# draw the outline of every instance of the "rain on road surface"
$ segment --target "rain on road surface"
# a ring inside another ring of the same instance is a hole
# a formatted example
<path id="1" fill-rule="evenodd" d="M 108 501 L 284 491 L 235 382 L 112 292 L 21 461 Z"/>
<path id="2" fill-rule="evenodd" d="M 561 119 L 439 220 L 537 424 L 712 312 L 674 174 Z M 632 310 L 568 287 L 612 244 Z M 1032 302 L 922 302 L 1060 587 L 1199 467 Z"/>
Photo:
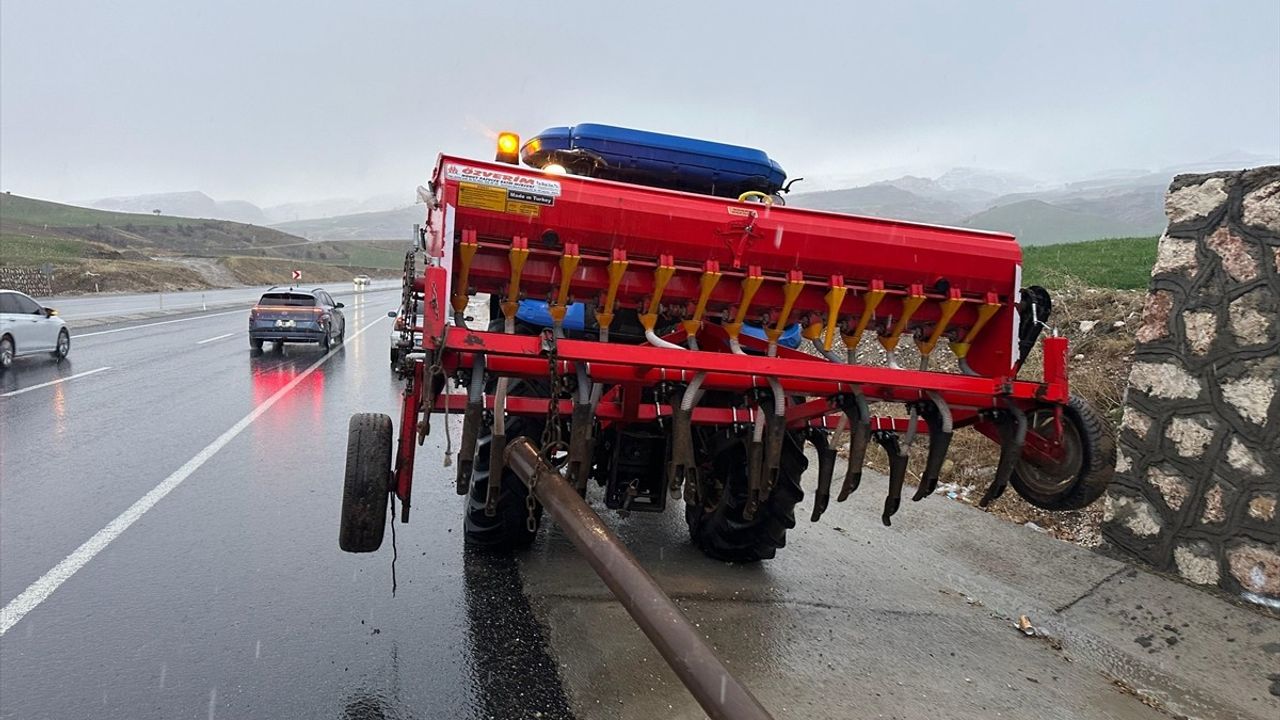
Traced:
<path id="1" fill-rule="evenodd" d="M 391 534 L 376 555 L 344 555 L 336 543 L 348 415 L 357 411 L 396 413 L 400 386 L 388 372 L 389 310 L 399 298 L 383 290 L 347 300 L 347 342 L 328 355 L 305 345 L 250 355 L 243 314 L 207 313 L 179 323 L 120 325 L 75 339 L 67 363 L 22 360 L 0 382 L 0 598 L 9 626 L 0 639 L 0 718 L 525 718 L 699 717 L 686 692 L 655 667 L 657 657 L 552 526 L 518 563 L 463 551 L 460 500 L 453 494 L 452 469 L 441 469 L 444 439 L 437 429 L 419 456 L 413 522 L 396 526 L 398 592 L 392 596 Z M 1159 717 L 1133 697 L 968 606 L 942 608 L 919 579 L 877 583 L 844 574 L 836 553 L 871 559 L 868 568 L 892 573 L 899 564 L 886 534 L 838 547 L 800 537 L 772 563 L 744 569 L 710 561 L 689 550 L 675 511 L 665 518 L 605 519 L 646 544 L 640 555 L 662 583 L 704 600 L 683 603 L 779 717 Z M 1020 665 L 1012 674 L 1039 678 L 1019 699 L 1006 693 L 1007 668 L 990 675 L 1006 658 Z M 870 534 L 881 530 L 874 512 L 831 519 Z M 70 557 L 84 561 L 62 583 L 45 575 Z M 938 641 L 961 645 L 961 659 L 933 660 Z M 168 481 L 169 492 L 139 514 L 134 504 Z M 90 541 L 124 517 L 134 521 L 102 543 Z M 915 696 L 920 685 L 941 688 L 932 701 Z"/>

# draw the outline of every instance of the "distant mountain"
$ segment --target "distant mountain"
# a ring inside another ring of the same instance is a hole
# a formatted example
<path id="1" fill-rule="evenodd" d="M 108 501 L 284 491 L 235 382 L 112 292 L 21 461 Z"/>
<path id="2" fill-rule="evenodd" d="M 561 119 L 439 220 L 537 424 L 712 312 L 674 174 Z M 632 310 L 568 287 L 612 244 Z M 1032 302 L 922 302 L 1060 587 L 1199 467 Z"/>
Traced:
<path id="1" fill-rule="evenodd" d="M 805 208 L 943 224 L 952 223 L 972 209 L 956 202 L 939 197 L 932 197 L 904 189 L 888 182 L 882 182 L 861 187 L 795 195 L 787 199 L 789 205 Z"/>
<path id="2" fill-rule="evenodd" d="M 424 222 L 427 208 L 423 205 L 412 205 L 393 210 L 352 214 L 323 218 L 280 223 L 273 225 L 276 229 L 312 240 L 389 240 L 407 238 L 411 236 L 413 224 Z"/>
<path id="3" fill-rule="evenodd" d="M 200 191 L 187 191 L 106 198 L 92 202 L 91 206 L 96 209 L 129 213 L 154 213 L 158 210 L 160 214 L 192 218 L 213 219 L 252 224 L 264 224 L 268 221 L 260 207 L 245 201 L 217 201 Z"/>
<path id="4" fill-rule="evenodd" d="M 412 201 L 412 193 L 398 193 L 396 194 L 384 194 L 364 199 L 346 198 L 332 198 L 319 200 L 287 203 L 263 208 L 268 223 L 281 223 L 361 213 L 376 212 L 396 209 Z"/>
<path id="5" fill-rule="evenodd" d="M 1019 174 L 975 168 L 961 167 L 952 169 L 937 178 L 937 184 L 948 190 L 980 191 L 995 196 L 1018 192 L 1032 191 L 1046 187 L 1045 183 Z"/>
<path id="6" fill-rule="evenodd" d="M 1070 208 L 1052 204 L 1038 199 L 1029 199 L 998 206 L 959 220 L 961 226 L 1006 232 L 1015 235 L 1023 246 L 1070 242 L 1111 237 L 1126 237 L 1159 234 L 1164 223 L 1154 227 L 1094 213 L 1099 208 L 1083 201 Z"/>

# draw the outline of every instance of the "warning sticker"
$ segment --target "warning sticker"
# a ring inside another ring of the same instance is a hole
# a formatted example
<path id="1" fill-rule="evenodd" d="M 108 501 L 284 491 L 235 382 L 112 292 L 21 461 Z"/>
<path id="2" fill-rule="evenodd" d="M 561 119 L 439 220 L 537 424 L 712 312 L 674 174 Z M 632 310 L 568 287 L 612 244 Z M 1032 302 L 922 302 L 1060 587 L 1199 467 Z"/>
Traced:
<path id="1" fill-rule="evenodd" d="M 507 191 L 499 188 L 463 182 L 459 184 L 458 203 L 459 207 L 469 207 L 500 212 L 506 212 L 507 200 Z"/>
<path id="2" fill-rule="evenodd" d="M 500 171 L 473 167 L 450 162 L 446 167 L 446 179 L 466 182 L 511 190 L 524 191 L 544 196 L 557 197 L 561 194 L 561 185 L 558 181 L 537 177 L 531 177 Z"/>
<path id="3" fill-rule="evenodd" d="M 506 207 L 506 212 L 524 215 L 534 218 L 539 217 L 542 206 L 538 204 L 521 202 L 513 200 L 508 200 Z"/>

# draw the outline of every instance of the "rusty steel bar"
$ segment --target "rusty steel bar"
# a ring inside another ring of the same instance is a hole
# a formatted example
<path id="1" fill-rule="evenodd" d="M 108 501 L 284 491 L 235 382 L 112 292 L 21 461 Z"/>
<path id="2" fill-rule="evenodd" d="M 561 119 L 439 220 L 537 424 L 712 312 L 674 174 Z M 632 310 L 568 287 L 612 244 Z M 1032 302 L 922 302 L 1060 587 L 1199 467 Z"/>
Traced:
<path id="1" fill-rule="evenodd" d="M 521 439 L 509 445 L 506 455 L 508 465 L 527 482 L 536 475 L 534 491 L 539 500 L 636 622 L 712 720 L 772 720 L 772 716 L 726 667 L 711 647 L 656 582 L 569 483 L 557 473 L 540 466 L 538 451 L 528 440 Z"/>

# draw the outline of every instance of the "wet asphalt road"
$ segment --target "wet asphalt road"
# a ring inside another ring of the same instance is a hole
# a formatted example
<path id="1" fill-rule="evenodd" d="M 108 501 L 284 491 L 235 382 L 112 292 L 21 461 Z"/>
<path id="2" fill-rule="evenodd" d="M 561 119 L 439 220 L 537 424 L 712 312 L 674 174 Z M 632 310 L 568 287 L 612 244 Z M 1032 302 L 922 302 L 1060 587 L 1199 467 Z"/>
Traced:
<path id="1" fill-rule="evenodd" d="M 442 460 L 439 447 L 430 441 L 419 457 L 417 520 L 397 537 L 399 593 L 392 598 L 390 539 L 376 556 L 352 556 L 339 552 L 336 541 L 347 418 L 353 411 L 394 412 L 399 390 L 388 369 L 389 322 L 384 313 L 398 301 L 393 292 L 370 293 L 347 304 L 347 342 L 234 437 L 0 638 L 0 718 L 482 718 L 511 703 L 502 693 L 529 694 L 530 688 L 502 683 L 502 676 L 547 664 L 537 632 L 521 631 L 515 564 L 463 557 L 457 513 L 440 523 L 426 522 L 431 502 L 450 509 L 458 504 L 448 474 L 432 477 Z M 74 338 L 69 361 L 58 367 L 41 359 L 22 360 L 0 380 L 0 395 L 101 367 L 107 370 L 0 399 L 0 605 L 6 605 L 133 504 L 325 356 L 318 348 L 294 346 L 252 357 L 244 334 L 245 316 L 212 314 L 191 321 Z M 564 708 L 553 668 L 539 705 Z M 505 645 L 528 643 L 513 665 Z"/>
<path id="2" fill-rule="evenodd" d="M 165 293 L 119 294 L 108 293 L 61 297 L 38 298 L 43 305 L 53 307 L 65 316 L 80 319 L 120 316 L 141 313 L 164 311 L 198 311 L 208 306 L 234 304 L 249 304 L 255 301 L 261 293 L 261 287 L 231 288 Z M 321 287 L 336 295 L 350 295 L 354 288 L 350 282 L 309 284 L 300 281 L 297 286 L 308 288 Z M 400 280 L 375 280 L 370 283 L 369 290 L 379 290 L 400 287 Z"/>
<path id="3" fill-rule="evenodd" d="M 375 555 L 344 555 L 336 545 L 348 416 L 355 412 L 397 412 L 400 387 L 388 368 L 389 320 L 397 293 L 381 291 L 347 299 L 347 342 L 328 355 L 305 345 L 250 355 L 243 314 L 226 311 L 98 327 L 75 333 L 69 361 L 57 366 L 41 358 L 22 359 L 0 379 L 0 708 L 0 719 L 79 718 L 545 718 L 701 718 L 700 710 L 556 528 L 549 526 L 531 552 L 506 561 L 464 551 L 452 468 L 444 468 L 441 419 L 418 456 L 413 520 L 396 528 L 398 593 L 392 597 L 392 535 Z M 781 718 L 1155 718 L 1162 715 L 1094 669 L 1010 628 L 1019 611 L 1086 625 L 1092 616 L 1114 616 L 1086 599 L 1106 583 L 1126 583 L 1115 563 L 1047 538 L 938 498 L 906 507 L 892 529 L 879 527 L 878 498 L 864 492 L 816 525 L 801 523 L 781 560 L 745 568 L 709 561 L 690 548 L 679 516 L 607 518 L 767 705 Z M 1218 667 L 1254 694 L 1261 664 L 1234 666 L 1212 651 L 1193 660 L 1186 642 L 1161 661 L 1207 677 Z M 59 585 L 50 570 L 87 555 L 87 561 Z M 1266 707 L 1264 698 L 1246 697 L 1247 709 Z M 168 490 L 142 512 L 135 503 Z M 101 539 L 121 517 L 133 523 Z M 14 606 L 30 611 L 11 623 Z M 1090 616 L 1062 614 L 1076 605 Z M 1139 634 L 1124 620 L 1118 632 Z"/>

